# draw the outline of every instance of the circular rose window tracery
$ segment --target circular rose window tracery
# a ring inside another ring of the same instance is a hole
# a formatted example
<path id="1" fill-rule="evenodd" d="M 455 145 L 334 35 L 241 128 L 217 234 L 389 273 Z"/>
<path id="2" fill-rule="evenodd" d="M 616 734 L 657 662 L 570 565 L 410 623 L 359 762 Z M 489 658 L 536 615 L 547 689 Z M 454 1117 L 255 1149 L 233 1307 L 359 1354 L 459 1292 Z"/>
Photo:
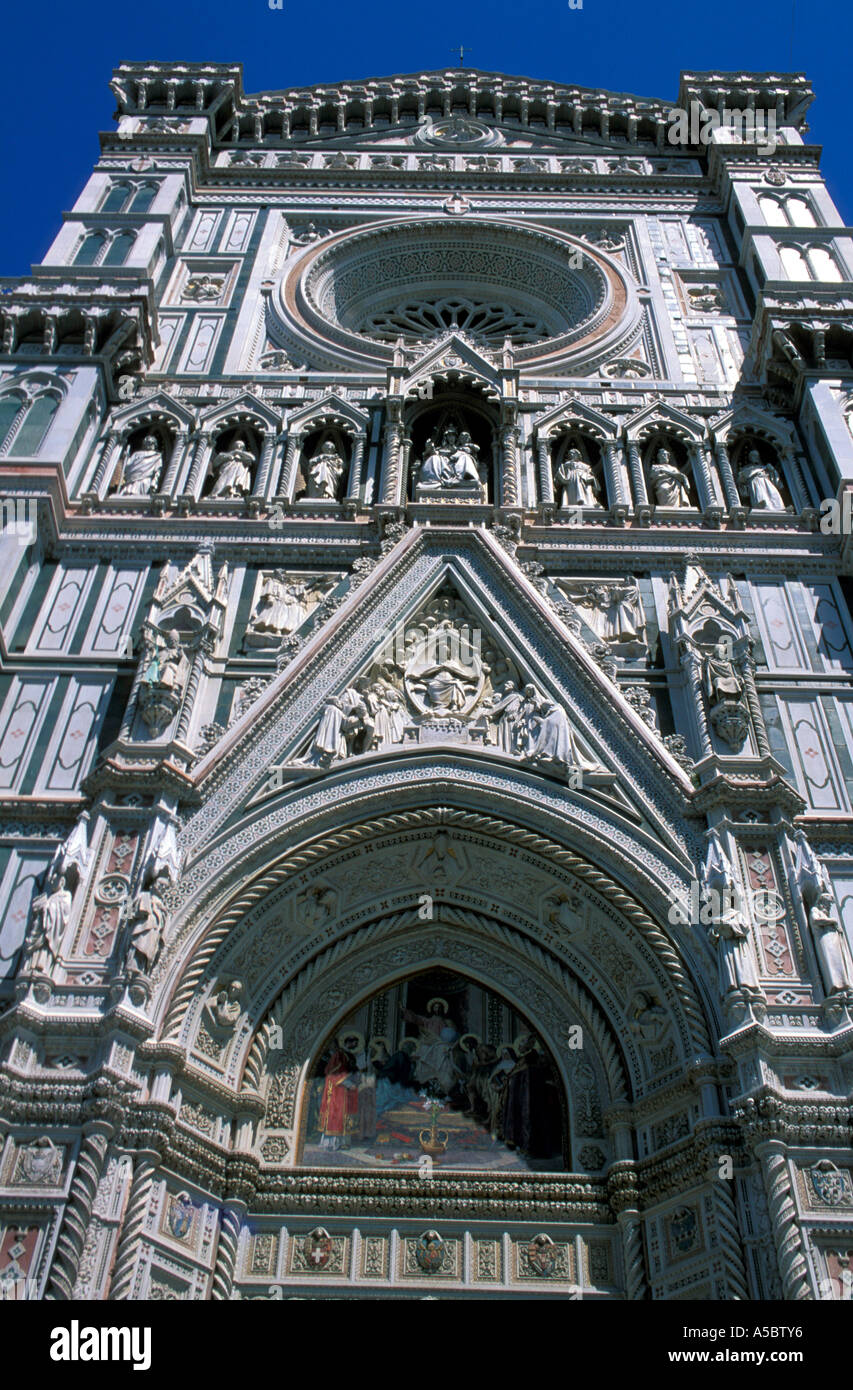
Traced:
<path id="1" fill-rule="evenodd" d="M 492 347 L 500 347 L 507 337 L 515 344 L 539 342 L 550 337 L 548 326 L 544 320 L 503 303 L 486 303 L 459 296 L 411 299 L 398 307 L 367 315 L 356 330 L 376 340 L 393 343 L 401 337 L 407 343 L 420 343 L 453 331 L 465 333 L 470 339 Z"/>
<path id="2" fill-rule="evenodd" d="M 276 344 L 319 365 L 385 364 L 393 361 L 394 343 L 401 337 L 411 347 L 457 331 L 487 351 L 498 349 L 510 338 L 518 365 L 545 366 L 573 361 L 606 361 L 621 352 L 641 328 L 641 307 L 635 290 L 621 267 L 600 250 L 562 232 L 498 219 L 433 217 L 393 221 L 325 237 L 293 256 L 270 307 L 268 330 Z"/>

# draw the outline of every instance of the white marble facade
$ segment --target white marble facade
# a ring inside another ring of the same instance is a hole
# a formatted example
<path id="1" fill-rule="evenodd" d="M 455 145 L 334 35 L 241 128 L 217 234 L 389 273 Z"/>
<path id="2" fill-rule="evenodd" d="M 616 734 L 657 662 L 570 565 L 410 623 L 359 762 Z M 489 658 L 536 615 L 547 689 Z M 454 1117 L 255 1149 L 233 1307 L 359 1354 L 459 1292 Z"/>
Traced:
<path id="1" fill-rule="evenodd" d="M 676 104 L 462 69 L 246 96 L 238 66 L 140 63 L 116 69 L 117 126 L 39 270 L 0 302 L 0 585 L 0 1066 L 11 1105 L 0 1141 L 0 1278 L 21 1296 L 186 1299 L 548 1293 L 599 1299 L 834 1299 L 848 1296 L 853 1227 L 849 1109 L 853 992 L 853 634 L 850 497 L 853 486 L 853 245 L 802 133 L 811 90 L 802 75 L 683 73 Z M 672 143 L 673 115 L 691 106 L 772 109 L 778 136 L 773 154 L 746 140 Z"/>

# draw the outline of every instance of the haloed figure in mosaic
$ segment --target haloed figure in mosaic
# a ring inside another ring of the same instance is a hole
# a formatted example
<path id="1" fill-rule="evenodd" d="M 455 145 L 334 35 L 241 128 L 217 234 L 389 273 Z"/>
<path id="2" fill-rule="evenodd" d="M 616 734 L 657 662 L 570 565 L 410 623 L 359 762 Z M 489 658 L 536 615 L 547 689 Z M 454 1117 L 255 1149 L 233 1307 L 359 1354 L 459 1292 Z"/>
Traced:
<path id="1" fill-rule="evenodd" d="M 376 994 L 346 1020 L 312 1070 L 306 1098 L 303 1162 L 360 1168 L 415 1166 L 426 1151 L 444 1166 L 510 1170 L 563 1168 L 563 1093 L 554 1064 L 543 1046 L 514 1011 L 489 991 L 449 972 L 429 972 Z M 446 1137 L 446 1145 L 436 1154 L 430 1140 L 431 1125 Z M 432 995 L 433 985 L 440 986 L 446 993 Z M 379 1020 L 383 1032 L 372 1032 Z"/>

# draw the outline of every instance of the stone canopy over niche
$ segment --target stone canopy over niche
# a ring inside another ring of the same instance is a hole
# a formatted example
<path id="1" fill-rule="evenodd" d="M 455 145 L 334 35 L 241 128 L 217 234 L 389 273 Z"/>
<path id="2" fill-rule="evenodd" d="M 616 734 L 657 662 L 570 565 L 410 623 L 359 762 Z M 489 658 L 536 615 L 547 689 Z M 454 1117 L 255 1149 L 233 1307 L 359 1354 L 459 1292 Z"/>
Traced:
<path id="1" fill-rule="evenodd" d="M 375 994 L 344 1020 L 320 1052 L 309 1076 L 303 1108 L 302 1162 L 310 1166 L 417 1168 L 426 1155 L 434 1164 L 453 1169 L 484 1169 L 508 1172 L 564 1169 L 566 1129 L 565 1098 L 555 1067 L 544 1046 L 524 1019 L 496 994 L 453 970 L 433 969 L 401 981 Z"/>
<path id="2" fill-rule="evenodd" d="M 599 251 L 557 232 L 518 226 L 510 222 L 458 221 L 441 218 L 402 221 L 323 239 L 295 260 L 270 305 L 270 331 L 305 352 L 346 361 L 390 362 L 399 336 L 410 345 L 427 342 L 457 328 L 494 351 L 509 337 L 519 361 L 544 362 L 553 357 L 597 355 L 628 336 L 636 324 L 639 306 L 623 270 Z"/>

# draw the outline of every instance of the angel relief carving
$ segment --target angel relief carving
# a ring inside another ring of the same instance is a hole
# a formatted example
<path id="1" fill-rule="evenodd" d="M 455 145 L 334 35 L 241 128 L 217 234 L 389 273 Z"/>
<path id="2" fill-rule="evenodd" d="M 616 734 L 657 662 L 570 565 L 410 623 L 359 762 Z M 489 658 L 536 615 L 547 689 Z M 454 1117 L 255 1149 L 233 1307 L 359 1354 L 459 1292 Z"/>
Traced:
<path id="1" fill-rule="evenodd" d="M 401 744 L 457 743 L 491 748 L 497 754 L 525 762 L 577 786 L 582 774 L 604 774 L 606 770 L 586 754 L 563 707 L 544 693 L 472 623 L 464 607 L 454 593 L 446 591 L 435 596 L 412 623 L 382 635 L 369 670 L 326 700 L 314 730 L 294 765 L 320 769 L 354 756 L 384 751 Z M 280 768 L 275 768 L 271 788 L 282 785 Z"/>

